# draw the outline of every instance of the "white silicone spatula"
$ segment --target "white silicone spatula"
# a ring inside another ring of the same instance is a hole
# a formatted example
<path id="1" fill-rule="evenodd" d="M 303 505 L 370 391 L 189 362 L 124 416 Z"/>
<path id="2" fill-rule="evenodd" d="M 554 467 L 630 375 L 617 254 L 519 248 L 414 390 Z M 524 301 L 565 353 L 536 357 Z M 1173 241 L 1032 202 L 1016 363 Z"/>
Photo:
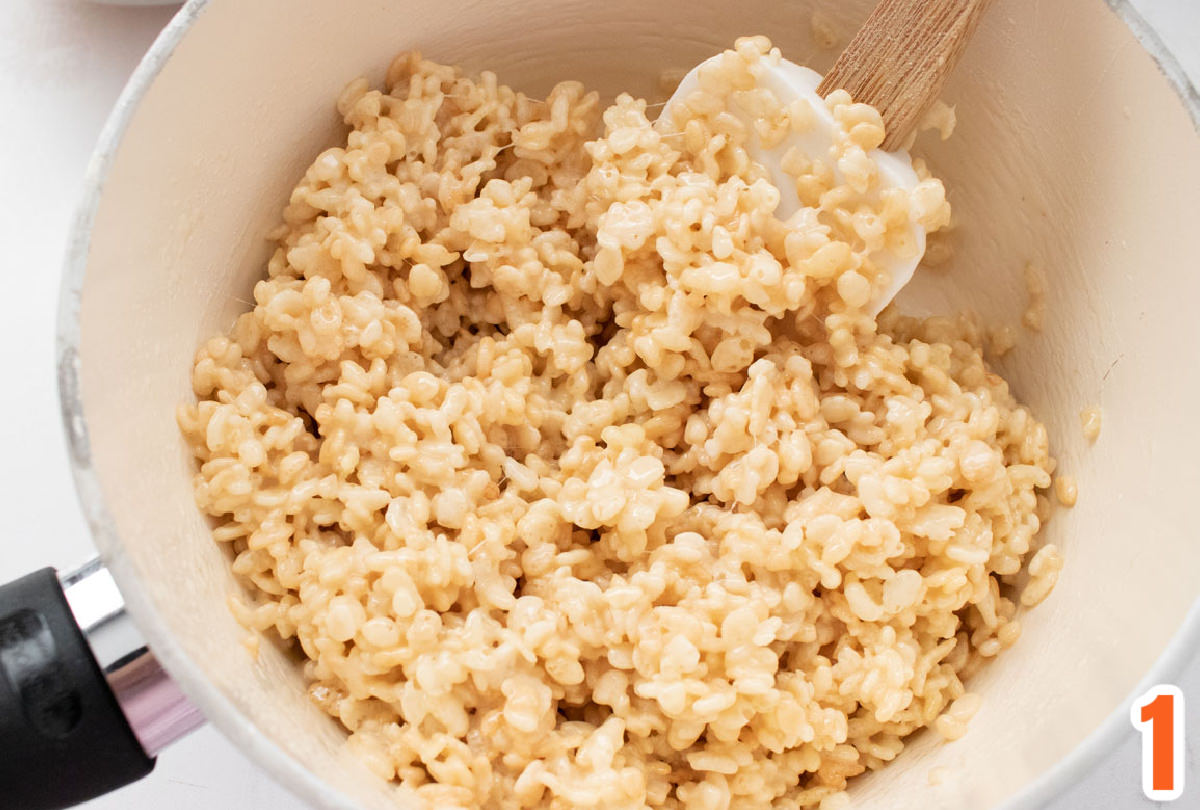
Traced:
<path id="1" fill-rule="evenodd" d="M 768 149 L 753 137 L 747 149 L 766 168 L 782 195 L 777 214 L 785 220 L 801 207 L 791 178 L 782 169 L 783 156 L 794 146 L 817 158 L 832 151 L 837 125 L 823 98 L 836 89 L 845 89 L 855 101 L 869 104 L 881 112 L 887 135 L 881 147 L 870 153 L 878 168 L 877 194 L 889 188 L 913 189 L 919 182 L 908 152 L 901 148 L 937 97 L 949 72 L 953 69 L 990 0 L 882 0 L 826 76 L 783 59 L 759 81 L 786 105 L 799 99 L 808 100 L 815 115 L 815 124 L 804 133 L 790 135 Z M 912 238 L 918 249 L 914 255 L 901 256 L 883 249 L 871 255 L 876 266 L 887 271 L 890 282 L 873 297 L 870 309 L 877 314 L 911 278 L 925 251 L 925 231 L 914 223 Z M 699 66 L 685 76 L 663 110 L 666 117 L 673 105 L 697 89 Z M 742 118 L 753 133 L 751 116 L 733 104 L 730 112 Z"/>

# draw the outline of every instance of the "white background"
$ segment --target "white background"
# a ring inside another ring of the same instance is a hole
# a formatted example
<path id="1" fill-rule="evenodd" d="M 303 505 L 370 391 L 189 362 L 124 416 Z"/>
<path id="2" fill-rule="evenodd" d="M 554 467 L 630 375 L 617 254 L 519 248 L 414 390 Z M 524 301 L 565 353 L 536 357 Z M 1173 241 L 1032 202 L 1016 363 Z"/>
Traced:
<path id="1" fill-rule="evenodd" d="M 69 570 L 92 555 L 90 541 L 75 499 L 60 428 L 54 373 L 54 323 L 59 274 L 66 233 L 88 157 L 106 115 L 130 72 L 172 12 L 171 8 L 124 8 L 73 0 L 0 0 L 0 264 L 4 285 L 0 290 L 0 367 L 9 369 L 7 396 L 0 400 L 0 513 L 5 520 L 0 582 L 46 565 Z M 205 728 L 161 754 L 156 770 L 143 781 L 86 805 L 91 810 L 191 809 L 253 810 L 306 807 L 263 774 L 213 730 Z M 1086 780 L 1051 804 L 1052 810 L 1117 810 L 1156 806 L 1140 796 L 1139 739 L 1131 727 L 1124 741 Z M 1196 81 L 1200 85 L 1200 4 L 1194 0 L 1134 0 Z M 1179 685 L 1194 704 L 1189 709 L 1189 786 L 1175 807 L 1200 807 L 1200 775 L 1194 755 L 1200 738 L 1200 658 Z"/>

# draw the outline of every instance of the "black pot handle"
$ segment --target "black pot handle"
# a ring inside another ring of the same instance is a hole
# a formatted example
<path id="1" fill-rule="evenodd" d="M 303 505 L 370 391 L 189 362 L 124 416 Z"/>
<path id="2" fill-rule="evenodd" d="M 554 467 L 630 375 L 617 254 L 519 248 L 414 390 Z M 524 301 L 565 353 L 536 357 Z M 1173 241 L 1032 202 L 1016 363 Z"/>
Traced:
<path id="1" fill-rule="evenodd" d="M 54 569 L 45 568 L 0 587 L 0 806 L 30 810 L 47 810 L 71 806 L 140 779 L 152 770 L 155 762 L 133 729 L 111 685 L 113 673 L 133 661 L 111 661 L 102 666 L 78 623 Z M 111 621 L 116 615 L 97 617 L 98 623 Z"/>

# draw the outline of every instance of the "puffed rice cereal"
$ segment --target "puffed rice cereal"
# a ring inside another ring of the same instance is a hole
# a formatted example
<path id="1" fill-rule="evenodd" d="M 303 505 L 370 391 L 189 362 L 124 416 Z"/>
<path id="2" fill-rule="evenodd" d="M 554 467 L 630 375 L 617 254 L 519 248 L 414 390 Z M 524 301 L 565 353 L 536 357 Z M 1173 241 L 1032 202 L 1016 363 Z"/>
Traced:
<path id="1" fill-rule="evenodd" d="M 874 176 L 861 157 L 884 138 L 878 112 L 837 92 L 828 101 L 844 130 L 834 155 L 793 155 L 789 163 L 805 208 L 785 222 L 774 215 L 780 194 L 744 149 L 750 133 L 723 109 L 734 95 L 760 106 L 765 128 L 781 136 L 811 119 L 802 106 L 783 108 L 755 79 L 780 56 L 763 37 L 737 41 L 667 121 L 652 122 L 646 102 L 623 95 L 606 109 L 578 83 L 562 82 L 542 101 L 408 53 L 394 61 L 381 90 L 355 80 L 336 102 L 349 130 L 344 144 L 319 154 L 292 193 L 252 309 L 198 351 L 192 379 L 198 402 L 181 407 L 177 420 L 199 464 L 195 495 L 249 590 L 233 604 L 247 627 L 273 632 L 302 651 L 312 699 L 346 728 L 352 748 L 411 805 L 433 808 L 841 808 L 848 779 L 894 760 L 910 734 L 926 726 L 957 739 L 981 703 L 963 682 L 1021 635 L 1016 606 L 1044 599 L 1062 566 L 1056 549 L 1036 543 L 1053 471 L 1046 431 L 983 360 L 981 330 L 967 319 L 867 315 L 870 292 L 885 283 L 870 253 L 903 239 L 914 219 L 933 232 L 950 219 L 942 184 L 923 171 L 919 190 L 866 201 Z M 855 189 L 838 183 L 837 164 L 856 167 Z"/>

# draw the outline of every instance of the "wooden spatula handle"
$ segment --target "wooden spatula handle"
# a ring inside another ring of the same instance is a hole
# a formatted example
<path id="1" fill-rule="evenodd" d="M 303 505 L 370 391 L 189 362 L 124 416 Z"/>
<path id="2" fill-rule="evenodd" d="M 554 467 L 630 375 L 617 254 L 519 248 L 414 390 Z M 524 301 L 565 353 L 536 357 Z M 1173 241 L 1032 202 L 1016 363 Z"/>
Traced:
<path id="1" fill-rule="evenodd" d="M 897 149 L 904 143 L 928 108 L 938 97 L 947 75 L 953 68 L 991 0 L 881 0 L 820 85 L 817 91 L 823 96 L 839 88 L 848 91 L 855 101 L 871 104 L 882 113 L 887 135 L 882 148 Z"/>

